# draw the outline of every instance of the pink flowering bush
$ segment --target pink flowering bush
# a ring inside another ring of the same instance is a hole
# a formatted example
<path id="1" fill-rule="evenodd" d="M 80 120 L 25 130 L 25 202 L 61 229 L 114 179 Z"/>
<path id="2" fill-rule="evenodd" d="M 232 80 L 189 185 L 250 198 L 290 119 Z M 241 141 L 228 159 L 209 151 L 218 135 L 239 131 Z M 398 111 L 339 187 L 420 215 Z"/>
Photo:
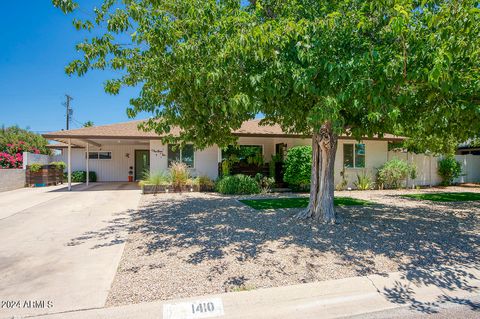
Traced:
<path id="1" fill-rule="evenodd" d="M 0 152 L 0 168 L 23 168 L 23 155 L 22 155 L 24 151 L 39 154 L 41 151 L 34 147 L 28 147 L 24 141 L 19 141 L 15 143 L 7 143 L 5 149 Z"/>
<path id="2" fill-rule="evenodd" d="M 23 157 L 21 153 L 17 153 L 12 155 L 5 152 L 0 152 L 0 168 L 22 168 L 23 164 Z"/>

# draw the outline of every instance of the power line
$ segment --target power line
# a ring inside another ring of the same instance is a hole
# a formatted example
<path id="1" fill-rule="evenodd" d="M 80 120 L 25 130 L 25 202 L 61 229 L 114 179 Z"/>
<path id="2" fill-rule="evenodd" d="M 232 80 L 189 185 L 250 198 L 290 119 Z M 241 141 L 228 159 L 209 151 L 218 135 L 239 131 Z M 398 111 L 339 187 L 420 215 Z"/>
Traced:
<path id="1" fill-rule="evenodd" d="M 71 117 L 71 120 L 77 124 L 77 127 L 83 127 L 84 124 L 75 119 L 76 118 Z"/>

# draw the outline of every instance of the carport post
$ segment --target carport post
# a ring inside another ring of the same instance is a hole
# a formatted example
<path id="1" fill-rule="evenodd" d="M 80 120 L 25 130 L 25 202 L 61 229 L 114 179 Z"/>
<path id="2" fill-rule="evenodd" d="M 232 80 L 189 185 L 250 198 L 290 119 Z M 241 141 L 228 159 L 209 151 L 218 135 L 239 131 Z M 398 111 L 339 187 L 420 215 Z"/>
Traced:
<path id="1" fill-rule="evenodd" d="M 67 166 L 68 190 L 71 191 L 71 139 L 68 139 L 68 144 L 67 161 Z"/>
<path id="2" fill-rule="evenodd" d="M 86 184 L 88 187 L 89 183 L 89 143 L 87 143 L 86 146 Z"/>

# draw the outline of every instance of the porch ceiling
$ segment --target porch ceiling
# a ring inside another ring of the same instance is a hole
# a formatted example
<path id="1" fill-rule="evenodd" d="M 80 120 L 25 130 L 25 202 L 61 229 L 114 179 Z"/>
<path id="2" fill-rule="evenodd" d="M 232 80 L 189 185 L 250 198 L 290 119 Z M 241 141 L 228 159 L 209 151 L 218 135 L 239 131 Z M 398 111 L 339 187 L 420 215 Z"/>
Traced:
<path id="1" fill-rule="evenodd" d="M 105 145 L 149 145 L 149 140 L 141 139 L 99 139 L 91 138 L 87 139 L 71 138 L 71 144 L 73 148 L 86 148 L 86 144 L 90 144 L 90 146 L 99 147 Z M 59 149 L 63 149 L 68 147 L 68 138 L 55 138 L 50 140 L 59 142 L 58 144 L 54 144 L 50 146 L 50 148 Z"/>

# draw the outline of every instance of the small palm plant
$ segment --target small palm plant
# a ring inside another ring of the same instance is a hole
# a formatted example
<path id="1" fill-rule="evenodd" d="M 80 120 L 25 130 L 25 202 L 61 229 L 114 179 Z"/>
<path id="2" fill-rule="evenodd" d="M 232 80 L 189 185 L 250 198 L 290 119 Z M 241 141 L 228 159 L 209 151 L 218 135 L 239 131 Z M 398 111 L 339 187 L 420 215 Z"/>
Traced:
<path id="1" fill-rule="evenodd" d="M 145 171 L 144 176 L 144 177 L 139 183 L 140 186 L 151 185 L 155 186 L 154 187 L 154 194 L 157 193 L 158 188 L 161 186 L 166 186 L 170 185 L 170 177 L 166 172 L 162 171 L 151 172 L 149 171 Z"/>
<path id="2" fill-rule="evenodd" d="M 365 173 L 364 171 L 362 175 L 357 174 L 357 181 L 353 184 L 360 190 L 368 190 L 372 188 L 373 186 L 373 182 L 371 177 Z"/>

